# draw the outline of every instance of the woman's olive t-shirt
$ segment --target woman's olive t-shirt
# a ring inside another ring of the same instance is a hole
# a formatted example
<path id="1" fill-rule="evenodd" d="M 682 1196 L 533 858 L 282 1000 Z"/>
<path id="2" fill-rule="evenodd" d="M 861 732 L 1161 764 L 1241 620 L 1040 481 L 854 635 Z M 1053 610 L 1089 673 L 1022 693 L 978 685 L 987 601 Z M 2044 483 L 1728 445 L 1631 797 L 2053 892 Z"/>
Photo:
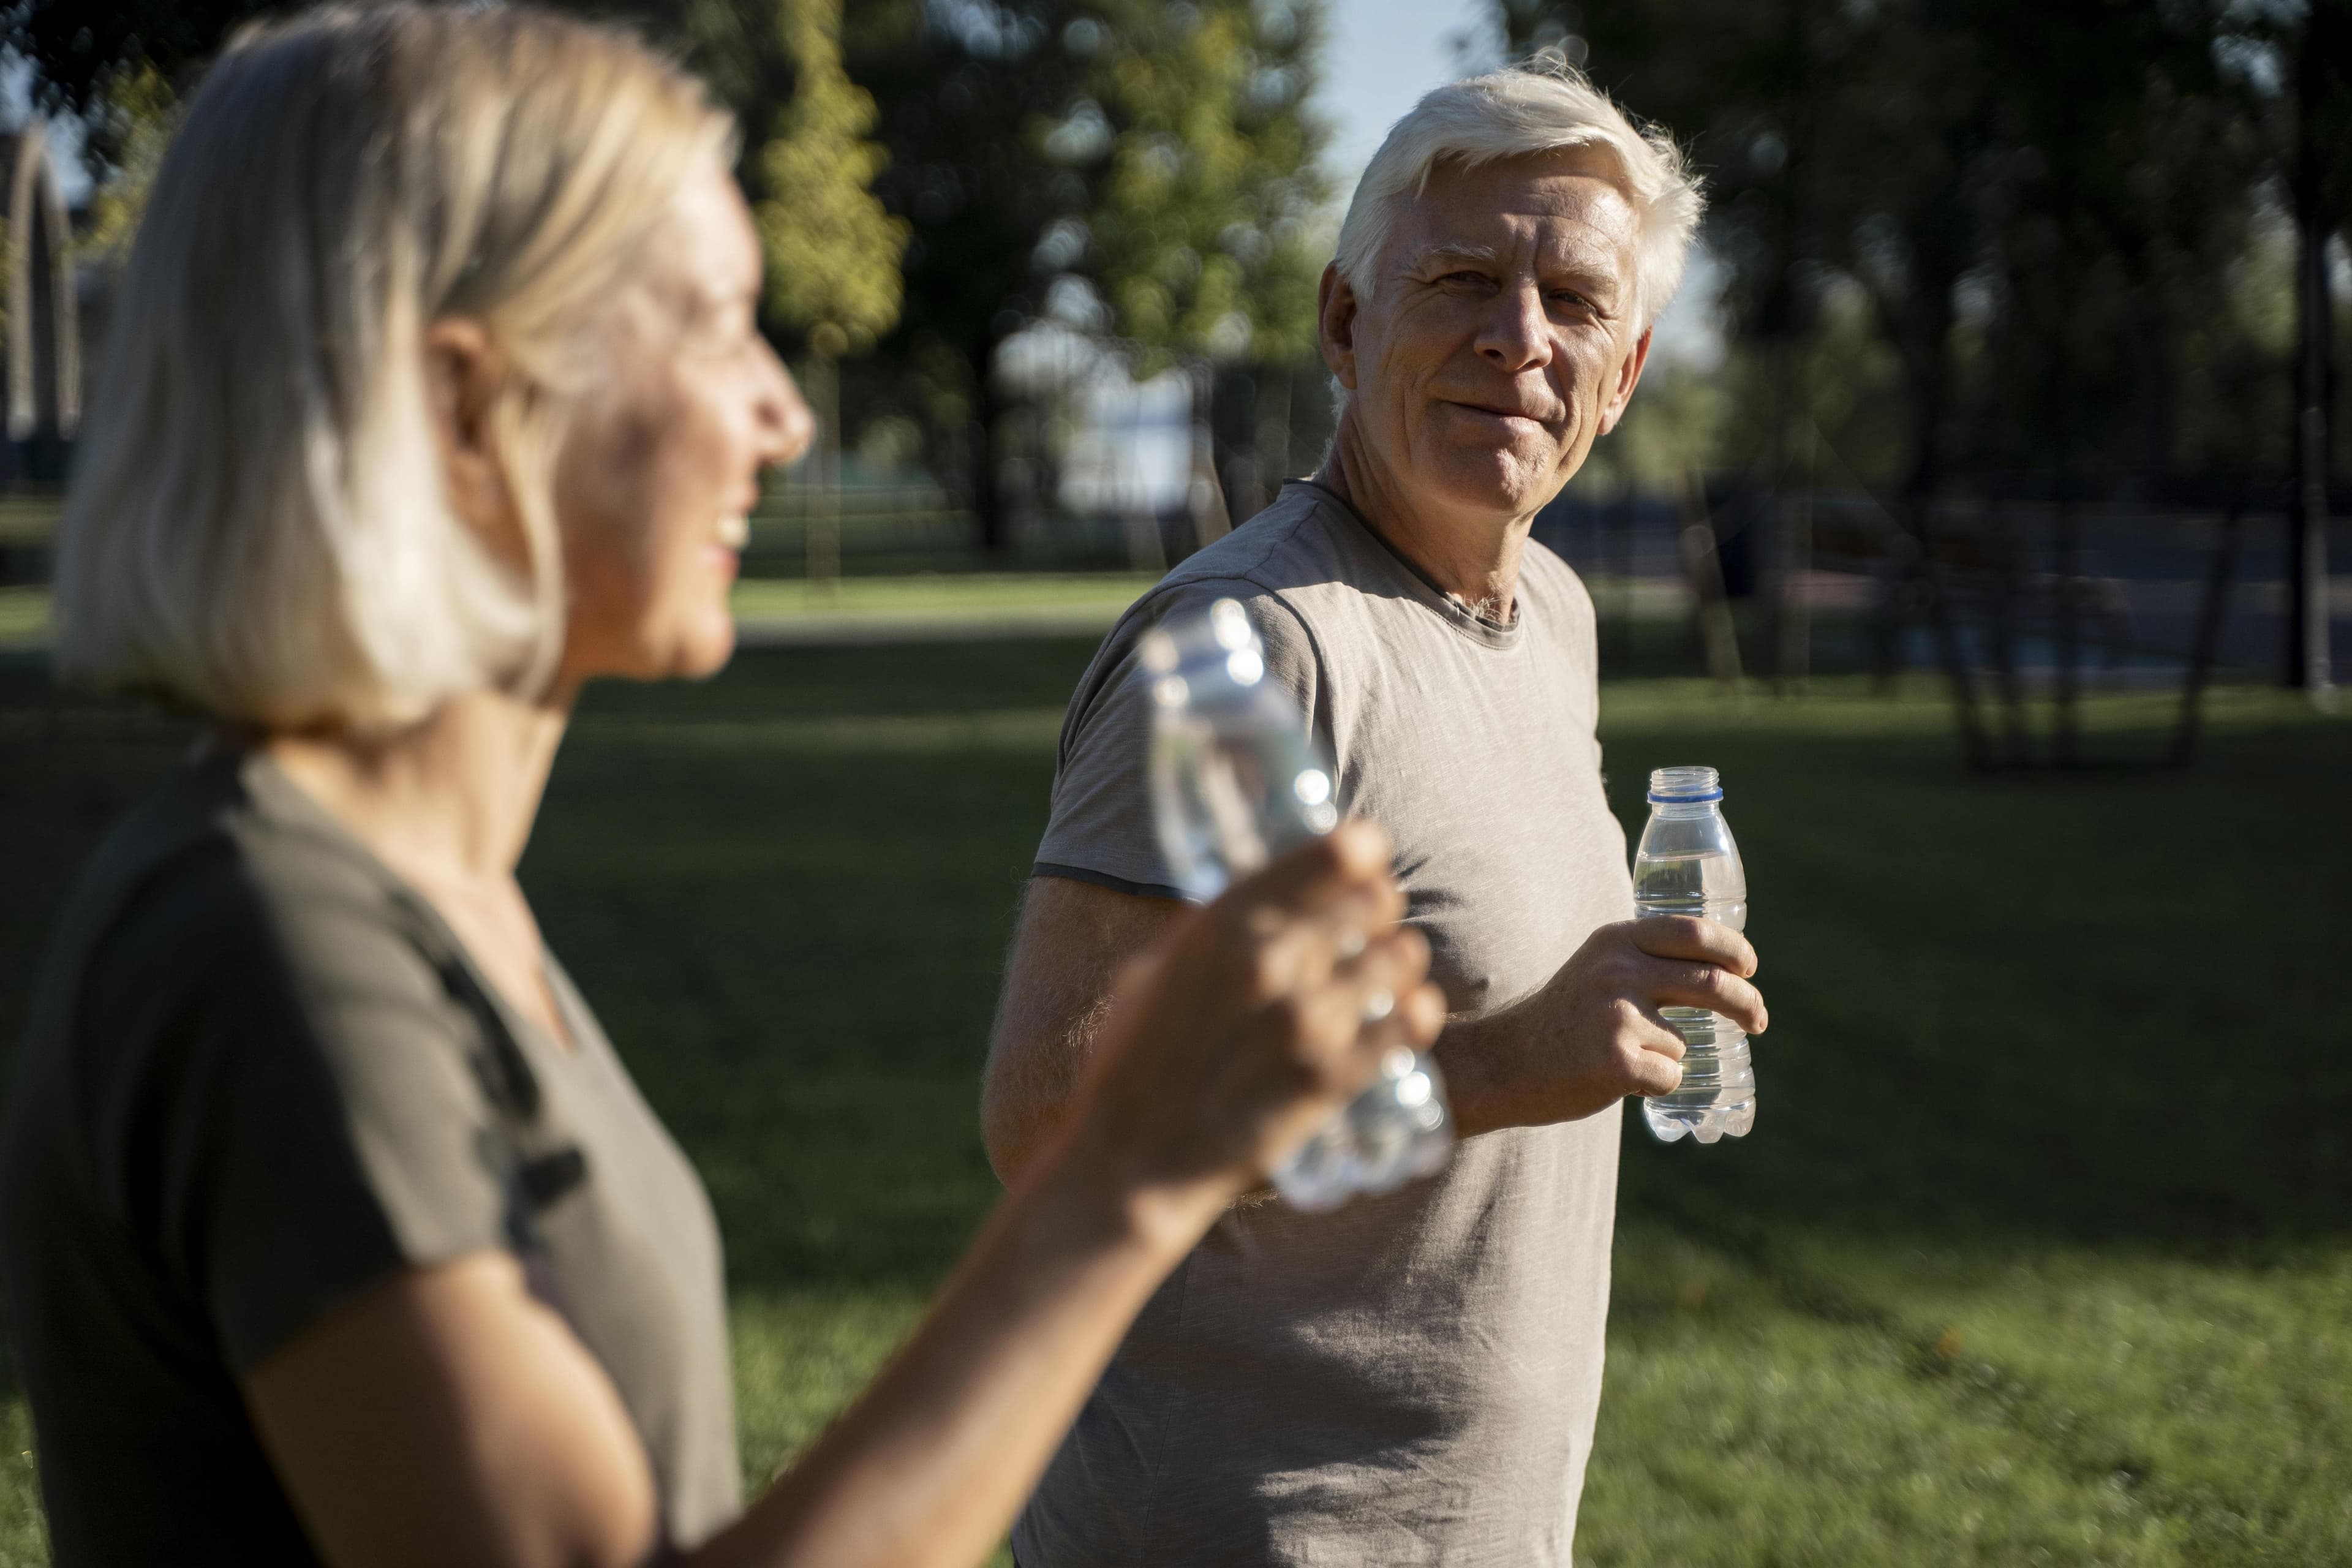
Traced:
<path id="1" fill-rule="evenodd" d="M 705 1193 L 560 968 L 548 973 L 574 1042 L 568 1049 L 505 1007 L 432 910 L 259 753 L 217 752 L 189 765 L 115 832 L 93 860 L 62 921 L 34 1010 L 0 1150 L 0 1265 L 32 1415 L 57 1563 L 316 1562 L 239 1399 L 238 1377 L 340 1303 L 398 1270 L 500 1247 L 520 1258 L 533 1290 L 565 1318 L 609 1374 L 645 1443 L 673 1542 L 692 1545 L 735 1514 L 740 1500 L 719 1240 Z"/>

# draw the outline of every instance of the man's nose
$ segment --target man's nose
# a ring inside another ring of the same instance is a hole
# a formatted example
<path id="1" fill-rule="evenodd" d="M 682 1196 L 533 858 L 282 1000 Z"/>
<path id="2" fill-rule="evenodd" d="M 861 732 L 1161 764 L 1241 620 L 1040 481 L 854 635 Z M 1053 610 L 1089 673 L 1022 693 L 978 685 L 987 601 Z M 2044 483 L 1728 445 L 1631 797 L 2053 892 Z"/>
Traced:
<path id="1" fill-rule="evenodd" d="M 1547 365 L 1551 356 L 1550 325 L 1539 288 L 1532 280 L 1498 290 L 1481 325 L 1475 346 L 1479 353 L 1508 374 Z"/>

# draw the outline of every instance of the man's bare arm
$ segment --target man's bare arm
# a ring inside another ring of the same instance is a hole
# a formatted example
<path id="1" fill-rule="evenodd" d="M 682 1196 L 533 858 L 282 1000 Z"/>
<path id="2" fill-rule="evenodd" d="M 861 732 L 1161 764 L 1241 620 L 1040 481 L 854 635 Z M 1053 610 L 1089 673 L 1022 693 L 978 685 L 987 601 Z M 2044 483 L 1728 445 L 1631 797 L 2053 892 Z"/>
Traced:
<path id="1" fill-rule="evenodd" d="M 1061 877 L 1041 876 L 1028 883 L 992 1032 L 982 1100 L 982 1134 L 992 1166 L 1008 1187 L 1060 1128 L 1083 1068 L 1103 1024 L 1120 972 L 1181 917 L 1186 906 L 1175 900 L 1135 895 Z"/>
<path id="2" fill-rule="evenodd" d="M 1448 1083 L 1459 1131 L 1465 1138 L 1497 1129 L 1576 1121 L 1612 1108 L 1628 1096 L 1670 1093 L 1680 1082 L 1684 1038 L 1659 1011 L 1667 1005 L 1701 1007 L 1727 1015 L 1751 1035 L 1763 1034 L 1769 1021 L 1763 999 L 1750 981 L 1757 970 L 1757 954 L 1742 935 L 1715 922 L 1685 917 L 1654 917 L 1599 927 L 1541 990 L 1496 1014 L 1449 1025 L 1434 1049 Z"/>
<path id="3" fill-rule="evenodd" d="M 1763 999 L 1750 981 L 1758 967 L 1754 949 L 1738 933 L 1706 921 L 1662 917 L 1601 927 L 1540 991 L 1494 1015 L 1450 1023 L 1434 1050 L 1446 1076 L 1460 1136 L 1582 1119 L 1615 1106 L 1629 1095 L 1668 1093 L 1679 1081 L 1683 1039 L 1657 1011 L 1664 1005 L 1695 1005 L 1727 1014 L 1753 1036 L 1769 1026 Z M 1008 1184 L 1056 1131 L 1122 967 L 1148 946 L 1184 906 L 1061 879 L 1033 879 L 1008 965 L 982 1097 L 983 1134 L 992 1165 Z"/>

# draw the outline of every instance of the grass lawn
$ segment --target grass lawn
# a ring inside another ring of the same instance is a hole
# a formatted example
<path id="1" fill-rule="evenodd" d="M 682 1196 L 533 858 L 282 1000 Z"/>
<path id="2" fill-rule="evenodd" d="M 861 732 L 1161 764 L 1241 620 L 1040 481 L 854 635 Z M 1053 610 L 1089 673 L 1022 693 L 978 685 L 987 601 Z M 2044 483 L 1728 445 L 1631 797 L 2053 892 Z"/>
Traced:
<path id="1" fill-rule="evenodd" d="M 1802 703 L 1726 702 L 1694 682 L 1621 682 L 1603 698 L 1612 795 L 1636 827 L 1646 769 L 1686 761 L 1718 764 L 1748 862 L 1775 1030 L 1759 1045 L 1761 1116 L 1745 1142 L 1664 1147 L 1629 1128 L 1606 1391 L 1578 1551 L 1591 1564 L 2304 1563 L 2352 1559 L 2352 1055 L 2329 962 L 2352 865 L 2352 730 L 2266 692 L 2218 693 L 2206 757 L 2187 773 L 2102 765 L 2064 776 L 1969 778 L 1930 689 L 1884 700 L 1832 680 Z M 596 692 L 568 742 L 524 875 L 552 939 L 710 1184 L 729 1242 L 746 1468 L 756 1484 L 813 1435 L 901 1335 L 994 1195 L 975 1131 L 975 1088 L 1003 942 L 1044 813 L 1059 711 L 1088 639 L 754 651 L 702 688 Z M 183 732 L 116 711 L 52 705 L 22 663 L 0 668 L 0 1037 L 14 1039 L 47 919 L 92 838 L 168 765 Z M 42 1561 L 23 1406 L 0 1379 L 0 1564 Z M 2161 705 L 2116 698 L 2093 708 L 2095 758 L 2153 755 Z"/>
<path id="2" fill-rule="evenodd" d="M 734 609 L 747 643 L 807 632 L 855 636 L 861 627 L 887 628 L 887 634 L 952 637 L 960 626 L 973 634 L 1016 627 L 1050 635 L 1099 637 L 1127 606 L 1156 580 L 1151 575 L 1123 573 L 935 573 L 910 575 L 845 578 L 825 584 L 796 579 L 760 579 L 740 582 L 733 594 Z M 0 586 L 0 649 L 31 650 L 47 645 L 49 592 L 36 586 Z"/>

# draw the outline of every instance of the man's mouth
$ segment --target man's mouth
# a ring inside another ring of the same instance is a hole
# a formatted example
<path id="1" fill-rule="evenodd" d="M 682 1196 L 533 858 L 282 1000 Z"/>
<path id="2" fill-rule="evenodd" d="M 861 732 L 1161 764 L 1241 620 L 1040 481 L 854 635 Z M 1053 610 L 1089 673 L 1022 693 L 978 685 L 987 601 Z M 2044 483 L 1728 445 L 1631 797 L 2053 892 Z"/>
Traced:
<path id="1" fill-rule="evenodd" d="M 1557 410 L 1534 410 L 1510 405 L 1487 404 L 1470 400 L 1449 399 L 1454 406 L 1498 419 L 1522 420 L 1548 427 L 1558 421 L 1559 416 Z"/>

